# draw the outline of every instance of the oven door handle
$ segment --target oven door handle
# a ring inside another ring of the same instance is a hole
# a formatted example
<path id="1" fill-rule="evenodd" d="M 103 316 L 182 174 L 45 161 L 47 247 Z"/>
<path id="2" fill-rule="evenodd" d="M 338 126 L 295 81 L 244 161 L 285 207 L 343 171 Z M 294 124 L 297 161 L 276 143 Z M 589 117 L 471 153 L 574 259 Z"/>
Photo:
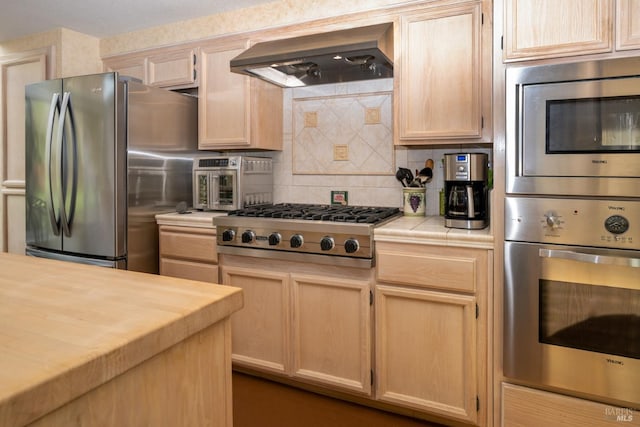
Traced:
<path id="1" fill-rule="evenodd" d="M 640 268 L 640 258 L 631 258 L 594 254 L 563 250 L 554 250 L 541 248 L 539 251 L 539 256 L 543 258 L 552 258 L 570 260 L 580 262 L 596 264 L 612 265 L 633 267 Z"/>

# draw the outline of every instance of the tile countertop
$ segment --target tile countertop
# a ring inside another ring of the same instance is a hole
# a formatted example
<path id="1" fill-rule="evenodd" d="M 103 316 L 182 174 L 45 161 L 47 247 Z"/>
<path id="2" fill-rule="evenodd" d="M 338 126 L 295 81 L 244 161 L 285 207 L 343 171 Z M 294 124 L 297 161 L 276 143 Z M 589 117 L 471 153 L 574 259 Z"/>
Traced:
<path id="1" fill-rule="evenodd" d="M 480 230 L 467 230 L 444 227 L 444 218 L 440 216 L 412 217 L 407 216 L 402 216 L 374 229 L 374 240 L 379 241 L 426 244 L 492 249 L 494 240 L 490 227 Z M 213 217 L 226 216 L 226 212 L 199 211 L 194 210 L 189 214 L 181 214 L 174 212 L 156 215 L 158 225 L 184 226 L 191 227 L 214 228 Z"/>
<path id="2" fill-rule="evenodd" d="M 226 216 L 228 212 L 220 212 L 191 210 L 189 214 L 181 214 L 174 212 L 156 215 L 156 221 L 158 225 L 186 226 L 191 227 L 214 228 L 213 222 L 213 218 L 217 216 Z"/>
<path id="3" fill-rule="evenodd" d="M 377 241 L 426 244 L 492 249 L 494 241 L 490 226 L 481 230 L 469 230 L 450 228 L 444 227 L 444 217 L 438 216 L 415 217 L 407 216 L 403 216 L 396 219 L 374 229 L 374 240 Z"/>

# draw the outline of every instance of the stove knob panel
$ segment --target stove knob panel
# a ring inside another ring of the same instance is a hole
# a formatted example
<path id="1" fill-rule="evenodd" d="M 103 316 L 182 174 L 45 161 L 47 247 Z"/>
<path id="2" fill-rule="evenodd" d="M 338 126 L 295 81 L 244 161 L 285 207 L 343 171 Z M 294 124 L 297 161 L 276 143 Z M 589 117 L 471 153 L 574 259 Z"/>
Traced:
<path id="1" fill-rule="evenodd" d="M 299 234 L 294 234 L 290 239 L 290 244 L 291 248 L 299 248 L 303 245 L 304 239 L 303 241 L 303 236 Z"/>
<path id="2" fill-rule="evenodd" d="M 231 229 L 226 229 L 228 230 L 223 231 L 222 236 L 222 241 L 225 242 L 229 242 L 234 240 L 235 236 L 235 231 Z"/>
<path id="3" fill-rule="evenodd" d="M 349 254 L 357 252 L 359 249 L 359 243 L 357 239 L 347 239 L 344 245 L 346 253 L 350 253 Z"/>
<path id="4" fill-rule="evenodd" d="M 268 238 L 268 242 L 270 246 L 275 246 L 281 243 L 282 239 L 282 237 L 280 233 L 274 232 L 275 233 L 271 233 Z"/>
<path id="5" fill-rule="evenodd" d="M 325 251 L 329 251 L 335 247 L 335 242 L 333 238 L 329 236 L 326 236 L 321 239 L 320 244 L 321 250 Z"/>
<path id="6" fill-rule="evenodd" d="M 242 243 L 250 243 L 254 241 L 255 241 L 255 237 L 256 237 L 254 232 L 250 230 L 246 230 L 248 231 L 243 232 L 241 237 L 242 241 Z"/>

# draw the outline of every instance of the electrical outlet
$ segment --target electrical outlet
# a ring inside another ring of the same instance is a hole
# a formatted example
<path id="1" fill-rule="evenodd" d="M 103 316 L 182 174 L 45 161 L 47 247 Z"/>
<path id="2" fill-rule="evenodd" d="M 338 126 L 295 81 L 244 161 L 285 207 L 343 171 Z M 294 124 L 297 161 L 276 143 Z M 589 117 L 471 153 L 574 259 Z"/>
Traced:
<path id="1" fill-rule="evenodd" d="M 340 205 L 347 206 L 348 204 L 348 191 L 331 191 L 331 204 L 334 205 Z"/>

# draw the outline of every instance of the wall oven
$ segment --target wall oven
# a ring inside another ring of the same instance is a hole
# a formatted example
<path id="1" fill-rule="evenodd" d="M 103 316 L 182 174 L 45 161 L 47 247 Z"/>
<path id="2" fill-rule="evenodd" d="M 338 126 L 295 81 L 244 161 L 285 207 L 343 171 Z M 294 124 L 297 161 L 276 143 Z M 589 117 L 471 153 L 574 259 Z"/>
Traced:
<path id="1" fill-rule="evenodd" d="M 640 197 L 640 57 L 529 67 L 516 67 L 508 69 L 506 77 L 507 145 L 507 192 L 519 194 L 556 194 L 581 196 L 626 197 Z"/>
<path id="2" fill-rule="evenodd" d="M 511 68 L 507 70 L 507 101 L 504 299 L 504 374 L 508 381 L 632 408 L 640 408 L 640 57 L 566 64 Z"/>
<path id="3" fill-rule="evenodd" d="M 507 197 L 505 212 L 505 315 L 504 375 L 529 385 L 547 387 L 572 394 L 634 407 L 640 406 L 640 201 L 586 200 L 579 199 Z"/>

